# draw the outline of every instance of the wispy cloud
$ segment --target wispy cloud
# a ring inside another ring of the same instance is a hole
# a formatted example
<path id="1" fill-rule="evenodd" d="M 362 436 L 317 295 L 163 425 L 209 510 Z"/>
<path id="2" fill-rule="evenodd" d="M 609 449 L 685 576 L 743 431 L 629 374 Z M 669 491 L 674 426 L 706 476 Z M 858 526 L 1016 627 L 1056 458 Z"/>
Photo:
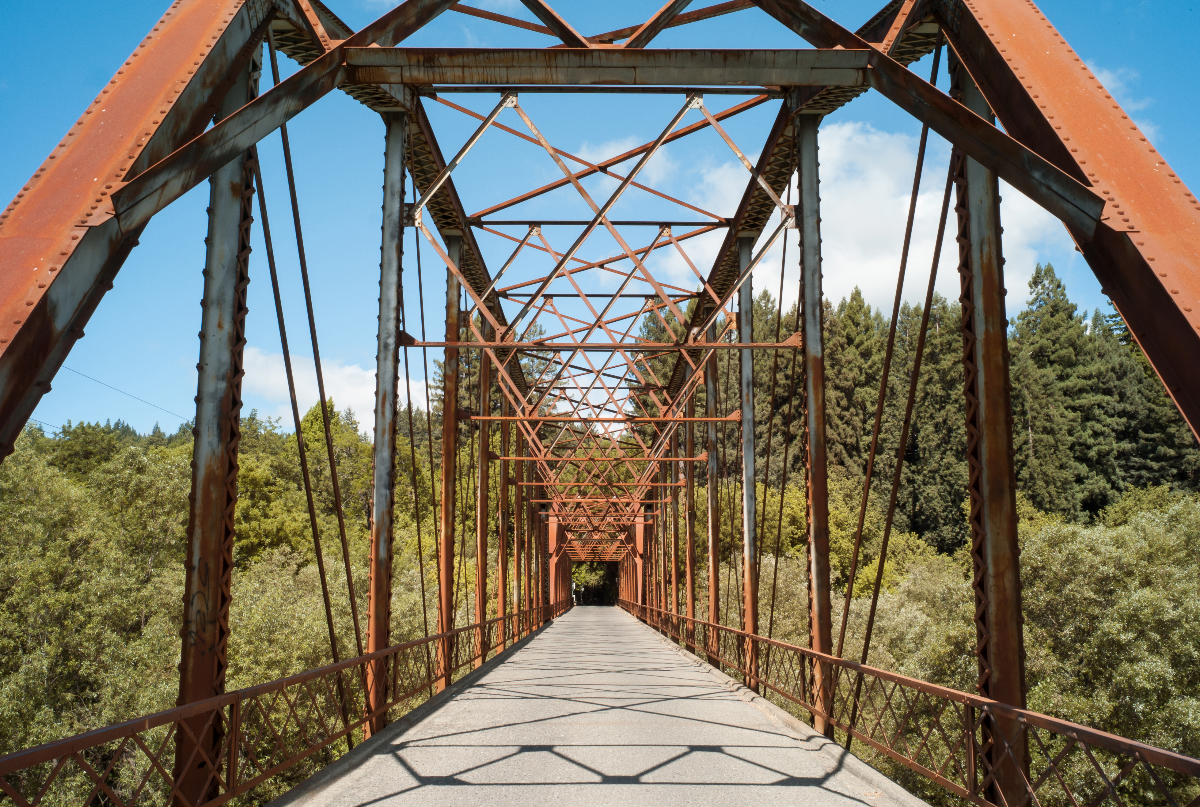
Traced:
<path id="1" fill-rule="evenodd" d="M 1110 68 L 1088 61 L 1088 67 L 1109 92 L 1132 118 L 1136 124 L 1151 141 L 1156 140 L 1160 133 L 1158 125 L 1144 115 L 1135 114 L 1145 112 L 1153 106 L 1154 98 L 1139 92 L 1140 74 L 1136 69 L 1122 66 Z"/>
<path id="2" fill-rule="evenodd" d="M 826 124 L 820 134 L 821 205 L 824 294 L 836 303 L 858 286 L 870 304 L 888 310 L 893 299 L 910 196 L 917 141 L 912 135 L 878 129 L 866 123 L 849 121 Z M 1004 250 L 1010 308 L 1022 305 L 1035 264 L 1070 254 L 1074 246 L 1057 220 L 1013 189 L 1001 183 Z M 945 175 L 931 166 L 944 166 L 949 152 L 943 142 L 932 141 L 916 217 L 904 292 L 905 299 L 913 303 L 922 299 L 933 252 Z M 749 175 L 737 162 L 714 163 L 701 171 L 692 198 L 721 212 L 730 212 L 743 192 Z M 952 300 L 959 295 L 952 210 L 939 266 L 937 290 Z M 783 258 L 782 245 L 778 242 L 757 267 L 753 280 L 755 292 L 765 289 L 777 295 Z M 723 234 L 714 234 L 684 242 L 689 257 L 706 276 L 720 248 Z M 695 277 L 680 256 L 664 249 L 652 263 L 670 281 L 693 286 Z M 796 300 L 799 253 L 795 231 L 788 232 L 787 274 L 783 288 L 784 306 L 790 306 Z M 773 231 L 777 217 L 767 224 L 766 233 Z"/>
<path id="3" fill-rule="evenodd" d="M 266 351 L 254 346 L 247 346 L 244 356 L 245 374 L 243 388 L 249 405 L 254 405 L 270 416 L 279 418 L 289 427 L 291 423 L 291 410 L 282 354 Z M 323 369 L 326 392 L 340 411 L 351 409 L 363 432 L 373 433 L 374 419 L 375 371 L 356 364 L 324 360 Z M 312 357 L 293 354 L 292 359 L 298 401 L 302 415 L 318 401 L 317 386 Z M 410 382 L 415 406 L 423 409 L 425 405 L 425 386 L 423 381 L 414 379 Z M 399 388 L 399 401 L 402 406 L 406 403 L 406 385 L 402 378 Z"/>
<path id="4" fill-rule="evenodd" d="M 585 140 L 573 153 L 590 163 L 597 163 L 607 160 L 641 145 L 644 141 L 632 136 L 627 136 L 594 143 Z M 672 158 L 669 147 L 664 146 L 658 150 L 639 174 L 638 180 L 644 184 L 655 186 L 668 181 L 678 173 L 680 167 Z M 635 166 L 640 154 L 616 166 L 617 171 L 628 172 Z"/>

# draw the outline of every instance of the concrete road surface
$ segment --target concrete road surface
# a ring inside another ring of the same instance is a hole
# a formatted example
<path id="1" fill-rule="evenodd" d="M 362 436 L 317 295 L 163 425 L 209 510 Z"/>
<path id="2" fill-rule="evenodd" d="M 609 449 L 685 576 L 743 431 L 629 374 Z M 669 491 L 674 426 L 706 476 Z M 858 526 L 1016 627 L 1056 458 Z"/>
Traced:
<path id="1" fill-rule="evenodd" d="M 492 807 L 502 805 L 573 807 L 688 805 L 751 807 L 755 805 L 922 805 L 916 798 L 834 744 L 751 697 L 722 674 L 676 649 L 659 635 L 616 607 L 576 607 L 463 687 L 452 687 L 440 703 L 424 706 L 412 718 L 393 725 L 275 803 L 276 807 L 330 807 L 334 805 L 420 805 L 424 807 Z"/>

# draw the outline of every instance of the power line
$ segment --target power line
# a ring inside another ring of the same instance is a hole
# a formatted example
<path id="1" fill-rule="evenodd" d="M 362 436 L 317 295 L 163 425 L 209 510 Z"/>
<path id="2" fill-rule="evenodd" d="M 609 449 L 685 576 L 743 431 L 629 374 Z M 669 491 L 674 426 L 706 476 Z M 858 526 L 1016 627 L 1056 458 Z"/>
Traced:
<path id="1" fill-rule="evenodd" d="M 28 420 L 54 432 L 61 432 L 61 427 L 57 427 L 50 424 L 44 421 L 34 418 L 30 417 Z"/>
<path id="2" fill-rule="evenodd" d="M 178 418 L 184 421 L 188 420 L 188 417 L 172 411 L 131 393 L 65 365 L 62 368 L 67 370 L 116 392 Z"/>

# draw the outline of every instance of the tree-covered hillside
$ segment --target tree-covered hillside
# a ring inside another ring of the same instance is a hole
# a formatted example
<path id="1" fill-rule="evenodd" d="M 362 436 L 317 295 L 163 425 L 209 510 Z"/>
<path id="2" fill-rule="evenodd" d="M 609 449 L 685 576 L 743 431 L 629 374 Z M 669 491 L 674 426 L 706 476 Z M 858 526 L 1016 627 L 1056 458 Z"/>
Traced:
<path id="1" fill-rule="evenodd" d="M 1049 266 L 1035 272 L 1029 304 L 1014 315 L 1011 333 L 1014 447 L 1022 514 L 1021 537 L 1031 707 L 1200 757 L 1200 449 L 1117 317 L 1079 313 Z M 170 706 L 176 698 L 184 548 L 192 441 L 190 430 L 142 435 L 120 423 L 83 423 L 52 433 L 30 426 L 0 471 L 0 754 Z M 934 304 L 887 568 L 870 663 L 969 690 L 975 678 L 967 540 L 961 349 L 958 305 L 940 298 Z M 228 687 L 246 686 L 326 663 L 331 658 L 294 434 L 249 412 L 242 422 Z M 804 563 L 805 507 L 800 397 L 789 351 L 761 351 L 755 360 L 757 444 L 763 514 L 762 631 L 802 644 L 807 633 Z M 857 292 L 825 310 L 834 587 L 844 592 L 888 324 Z M 440 400 L 429 415 L 417 410 L 410 442 L 404 412 L 399 446 L 393 634 L 397 641 L 425 633 L 421 588 L 430 618 L 435 612 L 432 479 L 437 475 Z M 905 305 L 897 323 L 896 353 L 851 613 L 846 653 L 857 653 L 882 532 L 887 481 L 891 476 L 921 311 Z M 331 412 L 358 609 L 365 610 L 371 452 L 369 440 L 349 413 Z M 342 655 L 353 655 L 353 633 L 319 410 L 313 409 L 303 426 Z M 754 303 L 755 340 L 790 335 L 796 318 L 764 292 Z M 724 622 L 736 625 L 738 535 L 722 523 Z M 721 398 L 736 401 L 736 354 L 720 350 Z M 459 466 L 466 480 L 478 459 L 465 425 Z M 473 540 L 460 541 L 460 579 L 473 580 Z M 698 548 L 698 614 L 704 612 L 705 554 Z M 460 533 L 473 536 L 474 507 L 462 501 Z M 460 623 L 469 618 L 466 586 L 456 593 Z M 724 456 L 726 478 L 735 479 L 736 452 Z M 703 487 L 697 493 L 700 537 L 705 528 Z M 476 368 L 472 364 L 462 394 L 471 396 Z M 721 502 L 737 502 L 736 491 L 725 484 Z M 723 438 L 735 445 L 735 423 Z"/>

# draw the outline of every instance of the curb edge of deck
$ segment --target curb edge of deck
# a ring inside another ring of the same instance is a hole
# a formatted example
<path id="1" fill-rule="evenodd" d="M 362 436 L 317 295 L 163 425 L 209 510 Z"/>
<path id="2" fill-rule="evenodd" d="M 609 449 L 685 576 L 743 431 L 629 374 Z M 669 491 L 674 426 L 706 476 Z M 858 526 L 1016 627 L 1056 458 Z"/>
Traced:
<path id="1" fill-rule="evenodd" d="M 871 785 L 880 784 L 880 803 L 900 807 L 930 807 L 930 805 L 851 752 L 817 732 L 809 725 L 688 651 L 655 629 L 628 613 L 624 612 L 639 625 L 698 668 L 705 671 L 725 688 L 747 703 L 753 706 L 782 728 L 796 733 L 803 740 L 818 740 L 817 752 L 829 757 L 834 764 Z"/>
<path id="2" fill-rule="evenodd" d="M 517 651 L 524 647 L 554 623 L 560 614 L 491 658 L 418 706 L 388 724 L 383 730 L 364 741 L 304 781 L 266 803 L 265 807 L 286 807 L 321 802 L 308 800 L 318 797 L 320 790 L 332 781 L 349 775 L 379 751 L 379 746 L 393 742 L 396 738 L 421 722 Z"/>

